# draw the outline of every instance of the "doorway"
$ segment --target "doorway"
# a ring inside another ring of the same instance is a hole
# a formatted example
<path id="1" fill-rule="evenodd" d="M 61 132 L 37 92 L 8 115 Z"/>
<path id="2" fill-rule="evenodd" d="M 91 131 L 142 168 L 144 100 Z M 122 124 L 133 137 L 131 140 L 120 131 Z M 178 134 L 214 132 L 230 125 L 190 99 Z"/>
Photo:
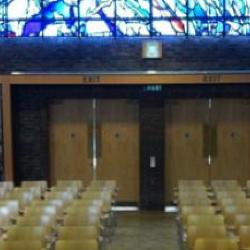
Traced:
<path id="1" fill-rule="evenodd" d="M 222 98 L 211 99 L 176 99 L 165 102 L 165 194 L 165 203 L 170 203 L 172 200 L 172 189 L 176 186 L 179 179 L 201 179 L 208 183 L 212 179 L 237 179 L 241 185 L 245 185 L 246 180 L 250 178 L 250 170 L 249 172 L 250 159 L 249 155 L 250 149 L 249 140 L 250 142 L 250 104 L 248 99 L 242 99 L 230 98 L 226 99 Z"/>
<path id="2" fill-rule="evenodd" d="M 119 190 L 118 202 L 123 203 L 138 203 L 139 195 L 139 106 L 137 101 L 126 99 L 64 99 L 53 102 L 50 106 L 50 161 L 51 181 L 53 185 L 57 179 L 80 179 L 84 181 L 84 185 L 88 186 L 91 180 L 96 178 L 101 180 L 116 179 Z"/>

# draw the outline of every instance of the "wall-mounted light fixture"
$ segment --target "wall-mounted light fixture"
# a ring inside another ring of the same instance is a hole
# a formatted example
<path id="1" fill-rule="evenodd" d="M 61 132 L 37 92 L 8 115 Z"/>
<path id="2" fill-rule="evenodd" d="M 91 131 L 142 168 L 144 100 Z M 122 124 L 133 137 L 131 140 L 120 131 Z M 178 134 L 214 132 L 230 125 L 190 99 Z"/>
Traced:
<path id="1" fill-rule="evenodd" d="M 161 59 L 162 57 L 162 43 L 161 41 L 153 40 L 146 40 L 148 41 L 144 41 L 142 45 L 142 58 L 147 59 Z"/>

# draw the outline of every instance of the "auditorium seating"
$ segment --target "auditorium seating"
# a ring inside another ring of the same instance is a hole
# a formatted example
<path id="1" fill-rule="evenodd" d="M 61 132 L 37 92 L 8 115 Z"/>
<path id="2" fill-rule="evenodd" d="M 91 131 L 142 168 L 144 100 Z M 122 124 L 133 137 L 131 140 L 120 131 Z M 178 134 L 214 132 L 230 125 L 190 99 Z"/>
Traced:
<path id="1" fill-rule="evenodd" d="M 75 249 L 95 250 L 102 246 L 103 241 L 103 237 L 110 237 L 110 234 L 106 234 L 105 228 L 113 227 L 114 223 L 107 223 L 107 221 L 112 220 L 112 204 L 114 204 L 117 193 L 116 181 L 93 181 L 89 187 L 84 187 L 82 181 L 65 180 L 58 180 L 55 186 L 48 188 L 47 181 L 23 181 L 20 187 L 14 187 L 13 183 L 8 182 L 0 184 L 0 189 L 5 190 L 0 195 L 0 228 L 3 233 L 0 243 L 0 249 L 7 250 L 25 249 L 26 250 L 56 249 L 60 250 Z"/>
<path id="2" fill-rule="evenodd" d="M 195 243 L 194 250 L 236 250 L 240 249 L 238 247 L 237 241 L 233 239 L 221 239 L 215 238 L 217 239 L 202 238 L 198 238 Z"/>
<path id="3" fill-rule="evenodd" d="M 179 225 L 180 238 L 187 249 L 196 250 L 212 250 L 236 249 L 250 249 L 250 200 L 247 195 L 250 188 L 245 188 L 240 186 L 236 180 L 212 180 L 210 184 L 206 185 L 202 180 L 180 180 L 174 190 L 174 200 L 177 205 L 178 211 L 177 222 Z M 246 183 L 250 186 L 250 181 Z"/>

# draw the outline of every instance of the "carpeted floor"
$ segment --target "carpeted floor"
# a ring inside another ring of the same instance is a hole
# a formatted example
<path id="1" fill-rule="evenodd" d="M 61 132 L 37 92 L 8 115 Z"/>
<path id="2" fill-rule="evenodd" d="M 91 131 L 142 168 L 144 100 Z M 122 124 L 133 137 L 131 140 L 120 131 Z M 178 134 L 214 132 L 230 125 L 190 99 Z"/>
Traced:
<path id="1" fill-rule="evenodd" d="M 177 227 L 174 214 L 169 214 L 153 212 L 121 212 L 117 214 L 117 226 L 115 230 L 115 234 L 113 238 L 111 244 L 110 242 L 106 248 L 108 250 L 179 250 L 180 248 L 178 242 L 179 241 L 178 236 Z"/>

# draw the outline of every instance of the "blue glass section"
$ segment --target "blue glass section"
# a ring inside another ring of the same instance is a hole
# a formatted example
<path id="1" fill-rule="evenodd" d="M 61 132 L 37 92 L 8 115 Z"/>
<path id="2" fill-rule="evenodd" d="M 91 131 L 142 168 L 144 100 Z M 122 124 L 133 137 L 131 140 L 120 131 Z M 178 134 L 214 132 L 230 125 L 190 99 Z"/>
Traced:
<path id="1" fill-rule="evenodd" d="M 85 18 L 89 17 L 94 18 L 114 18 L 115 16 L 115 1 L 113 0 L 95 0 L 97 1 L 89 0 L 80 0 L 79 8 L 79 12 L 80 18 Z"/>
<path id="2" fill-rule="evenodd" d="M 213 17 L 222 17 L 223 15 L 224 0 L 188 0 L 188 17 L 200 18 Z"/>
<path id="3" fill-rule="evenodd" d="M 2 21 L 0 21 L 0 37 L 2 37 L 6 36 L 5 29 L 6 31 L 5 27 L 5 23 Z"/>
<path id="4" fill-rule="evenodd" d="M 150 15 L 150 1 L 148 0 L 116 0 L 116 10 L 117 18 L 148 18 Z"/>
<path id="5" fill-rule="evenodd" d="M 25 37 L 35 37 L 42 36 L 42 24 L 40 21 L 32 20 L 28 21 L 9 21 L 7 26 L 8 28 L 7 36 L 10 37 L 16 37 L 20 36 Z"/>
<path id="6" fill-rule="evenodd" d="M 109 20 L 109 22 L 101 21 L 90 20 L 88 21 L 81 21 L 80 24 L 79 32 L 81 37 L 88 36 L 114 36 L 115 32 L 115 26 L 113 22 L 114 21 Z"/>
<path id="7" fill-rule="evenodd" d="M 8 1 L 7 10 L 8 19 L 16 19 L 14 20 L 21 19 L 26 19 L 30 18 L 34 19 L 37 18 L 41 18 L 41 4 L 40 0 L 10 0 L 12 1 Z"/>
<path id="8" fill-rule="evenodd" d="M 175 19 L 165 20 L 153 21 L 153 35 L 161 36 L 166 35 L 185 35 L 187 31 L 187 24 L 186 20 L 178 18 L 173 18 Z"/>
<path id="9" fill-rule="evenodd" d="M 43 10 L 42 12 L 44 19 L 48 20 L 52 19 L 53 20 L 57 20 L 62 19 L 60 20 L 69 19 L 76 19 L 78 16 L 78 9 L 77 0 L 56 0 L 58 1 L 52 0 L 45 0 L 43 4 Z"/>
<path id="10" fill-rule="evenodd" d="M 242 1 L 236 0 L 225 0 L 225 16 L 228 17 L 239 17 L 250 16 L 250 0 L 240 0 Z"/>
<path id="11" fill-rule="evenodd" d="M 140 20 L 133 20 L 135 21 L 129 20 L 120 20 L 118 21 L 117 22 L 117 36 L 149 36 L 150 34 L 150 25 L 148 21 Z"/>
<path id="12" fill-rule="evenodd" d="M 193 20 L 188 22 L 188 34 L 194 36 L 219 36 L 223 35 L 223 22 L 216 20 L 217 19 L 213 20 L 210 19 L 205 21 L 201 20 Z"/>
<path id="13" fill-rule="evenodd" d="M 225 29 L 226 35 L 232 35 L 237 36 L 242 35 L 247 36 L 245 35 L 250 35 L 250 18 L 243 18 L 245 19 L 239 18 L 233 18 L 235 19 L 227 20 L 225 23 Z"/>
<path id="14" fill-rule="evenodd" d="M 4 0 L 0 0 L 0 20 L 2 20 L 6 17 L 6 13 L 5 9 Z"/>
<path id="15" fill-rule="evenodd" d="M 186 17 L 187 11 L 187 5 L 186 0 L 153 0 L 153 17 L 161 18 L 170 17 Z"/>

